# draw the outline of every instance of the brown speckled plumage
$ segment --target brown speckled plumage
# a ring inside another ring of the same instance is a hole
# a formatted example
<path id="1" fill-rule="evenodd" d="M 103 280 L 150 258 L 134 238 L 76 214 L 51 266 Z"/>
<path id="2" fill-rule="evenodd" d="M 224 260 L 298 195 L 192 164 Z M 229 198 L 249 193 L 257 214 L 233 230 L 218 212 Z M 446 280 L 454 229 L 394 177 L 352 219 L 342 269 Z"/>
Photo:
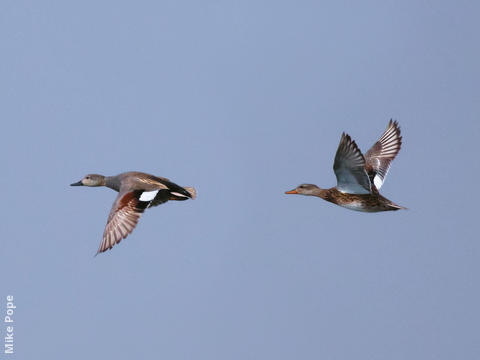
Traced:
<path id="1" fill-rule="evenodd" d="M 327 189 L 322 189 L 312 184 L 303 184 L 285 194 L 298 194 L 310 196 L 316 196 L 335 204 L 353 210 L 365 212 L 376 212 L 406 209 L 394 203 L 381 195 L 378 190 L 382 185 L 387 174 L 391 163 L 400 150 L 402 137 L 400 135 L 400 129 L 397 122 L 390 120 L 387 128 L 380 138 L 367 153 L 364 157 L 355 142 L 347 134 L 343 133 L 340 142 L 336 155 L 333 168 L 337 178 L 337 186 Z"/>
<path id="2" fill-rule="evenodd" d="M 354 194 L 342 193 L 335 187 L 326 190 L 320 197 L 329 202 L 345 207 L 354 203 L 360 203 L 358 211 L 371 212 L 375 212 L 405 209 L 402 207 L 395 204 L 378 193 L 376 189 L 370 194 Z"/>

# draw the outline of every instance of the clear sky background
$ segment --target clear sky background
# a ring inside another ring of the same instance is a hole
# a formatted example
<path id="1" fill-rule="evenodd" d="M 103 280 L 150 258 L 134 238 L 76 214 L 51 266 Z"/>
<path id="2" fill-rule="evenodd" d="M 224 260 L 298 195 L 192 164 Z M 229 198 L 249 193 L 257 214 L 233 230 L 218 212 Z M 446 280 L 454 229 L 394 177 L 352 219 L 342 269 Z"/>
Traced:
<path id="1" fill-rule="evenodd" d="M 226 359 L 471 360 L 480 358 L 480 315 L 478 210 L 480 81 L 479 6 L 477 1 L 140 1 L 4 1 L 0 4 L 0 103 L 2 176 L 0 309 L 3 319 L 7 294 L 15 297 L 15 359 Z M 365 152 L 378 138 L 391 117 L 400 121 L 404 144 L 381 190 L 385 196 L 410 210 L 375 214 L 352 212 L 316 198 L 283 195 L 302 182 L 334 187 L 333 159 L 342 131 L 348 132 Z M 198 200 L 168 203 L 145 212 L 136 230 L 110 252 L 94 257 L 116 192 L 106 188 L 75 188 L 68 186 L 90 172 L 112 175 L 131 170 L 146 171 L 198 189 Z M 6 335 L 3 321 L 0 339 Z"/>

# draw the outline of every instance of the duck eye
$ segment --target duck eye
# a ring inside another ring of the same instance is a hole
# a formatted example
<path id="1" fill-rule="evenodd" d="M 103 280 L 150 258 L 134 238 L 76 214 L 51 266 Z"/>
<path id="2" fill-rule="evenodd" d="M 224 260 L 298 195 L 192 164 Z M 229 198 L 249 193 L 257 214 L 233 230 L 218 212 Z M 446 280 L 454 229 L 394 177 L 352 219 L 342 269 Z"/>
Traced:
<path id="1" fill-rule="evenodd" d="M 86 176 L 86 179 L 90 179 L 90 176 Z"/>

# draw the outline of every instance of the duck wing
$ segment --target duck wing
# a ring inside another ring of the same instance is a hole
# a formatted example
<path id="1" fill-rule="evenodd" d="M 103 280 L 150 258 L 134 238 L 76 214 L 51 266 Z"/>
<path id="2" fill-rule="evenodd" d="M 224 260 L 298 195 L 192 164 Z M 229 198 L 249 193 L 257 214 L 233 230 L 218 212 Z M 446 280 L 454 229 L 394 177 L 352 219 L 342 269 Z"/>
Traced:
<path id="1" fill-rule="evenodd" d="M 343 193 L 358 194 L 367 194 L 371 193 L 371 183 L 365 168 L 365 160 L 361 152 L 355 142 L 347 134 L 343 133 L 336 153 L 333 167 L 337 180 L 337 189 Z"/>
<path id="2" fill-rule="evenodd" d="M 113 204 L 112 208 L 110 212 L 101 243 L 99 248 L 97 254 L 108 250 L 125 238 L 134 230 L 142 213 L 149 207 L 156 206 L 168 201 L 170 197 L 170 191 L 163 189 L 150 191 L 138 190 L 120 192 Z"/>
<path id="3" fill-rule="evenodd" d="M 390 120 L 387 128 L 380 138 L 365 155 L 366 165 L 366 170 L 371 181 L 377 189 L 380 189 L 384 181 L 390 167 L 390 165 L 400 150 L 402 142 L 402 138 L 400 134 L 400 129 L 397 122 Z"/>
<path id="4" fill-rule="evenodd" d="M 163 189 L 168 190 L 170 197 L 162 197 L 161 200 L 167 199 L 161 202 L 158 202 L 156 197 L 154 202 L 149 206 L 155 206 L 164 202 L 168 200 L 186 200 L 190 198 L 195 200 L 196 194 L 196 190 L 192 187 L 183 187 L 176 184 L 166 178 L 142 173 L 144 175 L 137 180 L 149 185 L 146 186 L 152 186 L 157 187 L 163 191 Z"/>

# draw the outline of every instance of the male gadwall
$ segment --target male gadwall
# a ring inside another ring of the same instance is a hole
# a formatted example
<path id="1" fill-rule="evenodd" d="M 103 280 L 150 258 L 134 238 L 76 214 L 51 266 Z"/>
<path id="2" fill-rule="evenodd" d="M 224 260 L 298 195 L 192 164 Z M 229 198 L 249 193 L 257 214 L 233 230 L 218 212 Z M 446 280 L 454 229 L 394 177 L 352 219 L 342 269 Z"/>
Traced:
<path id="1" fill-rule="evenodd" d="M 343 133 L 340 142 L 335 158 L 333 167 L 337 180 L 337 186 L 329 189 L 320 189 L 317 185 L 307 184 L 299 185 L 296 189 L 286 192 L 286 194 L 298 194 L 310 196 L 316 196 L 343 207 L 353 210 L 365 212 L 376 212 L 405 209 L 382 196 L 378 191 L 381 187 L 388 172 L 391 163 L 399 151 L 402 143 L 402 139 L 397 121 L 390 120 L 387 128 L 380 138 L 367 153 L 364 157 L 354 141 L 347 134 Z"/>
<path id="2" fill-rule="evenodd" d="M 183 201 L 190 198 L 195 200 L 196 194 L 194 187 L 182 187 L 172 182 L 168 178 L 158 177 L 140 172 L 127 172 L 114 176 L 106 176 L 95 174 L 86 175 L 83 179 L 78 182 L 71 184 L 71 186 L 88 186 L 92 187 L 103 186 L 111 188 L 119 193 L 112 206 L 105 229 L 102 241 L 98 250 L 97 254 L 112 248 L 117 243 L 128 236 L 134 229 L 142 213 L 149 207 L 156 206 L 171 200 Z"/>

